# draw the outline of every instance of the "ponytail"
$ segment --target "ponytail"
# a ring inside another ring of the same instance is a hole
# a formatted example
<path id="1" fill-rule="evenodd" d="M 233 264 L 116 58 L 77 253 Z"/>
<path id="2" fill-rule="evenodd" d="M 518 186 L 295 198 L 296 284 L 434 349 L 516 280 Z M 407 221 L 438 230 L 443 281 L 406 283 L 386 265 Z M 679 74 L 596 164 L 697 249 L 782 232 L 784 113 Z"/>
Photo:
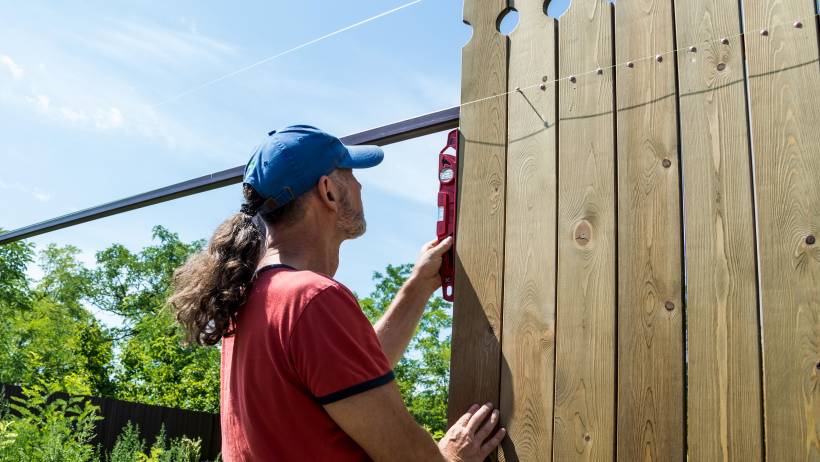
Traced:
<path id="1" fill-rule="evenodd" d="M 253 219 L 264 200 L 249 186 L 243 185 L 243 191 L 246 200 L 240 211 L 229 218 L 217 227 L 207 247 L 193 256 L 175 271 L 173 281 L 174 292 L 167 303 L 176 311 L 176 319 L 187 331 L 188 341 L 204 345 L 215 345 L 221 338 L 234 334 L 237 311 L 245 303 L 247 290 L 263 253 L 264 233 Z"/>
<path id="2" fill-rule="evenodd" d="M 244 183 L 243 192 L 245 200 L 239 212 L 224 221 L 215 231 L 207 248 L 192 256 L 174 272 L 173 293 L 167 302 L 176 313 L 176 318 L 186 331 L 189 342 L 205 345 L 216 345 L 222 338 L 234 335 L 237 322 L 237 313 L 246 300 L 247 290 L 251 284 L 257 267 L 264 253 L 266 229 L 273 230 L 273 226 L 291 226 L 304 216 L 304 197 L 298 197 L 285 205 L 273 210 L 265 209 L 259 212 L 266 200 L 250 186 Z"/>

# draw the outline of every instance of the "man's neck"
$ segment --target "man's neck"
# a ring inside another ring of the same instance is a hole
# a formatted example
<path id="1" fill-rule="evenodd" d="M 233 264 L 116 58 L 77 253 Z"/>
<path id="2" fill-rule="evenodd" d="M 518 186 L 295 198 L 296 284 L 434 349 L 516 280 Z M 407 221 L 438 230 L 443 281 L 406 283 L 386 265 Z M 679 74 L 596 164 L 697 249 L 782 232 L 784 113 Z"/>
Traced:
<path id="1" fill-rule="evenodd" d="M 289 229 L 284 232 L 274 233 L 274 236 L 268 236 L 265 253 L 257 268 L 274 264 L 284 264 L 299 270 L 307 270 L 333 277 L 338 269 L 341 240 L 326 233 L 311 232 L 307 227 L 296 227 L 304 229 Z"/>

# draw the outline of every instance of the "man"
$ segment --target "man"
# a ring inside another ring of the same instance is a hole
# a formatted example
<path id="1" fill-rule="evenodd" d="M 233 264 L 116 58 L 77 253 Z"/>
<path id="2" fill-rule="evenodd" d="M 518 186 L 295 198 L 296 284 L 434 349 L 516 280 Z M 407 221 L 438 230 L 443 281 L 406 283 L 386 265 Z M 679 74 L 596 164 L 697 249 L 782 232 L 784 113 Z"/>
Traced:
<path id="1" fill-rule="evenodd" d="M 245 199 L 240 211 L 217 228 L 206 250 L 194 256 L 175 273 L 175 292 L 169 300 L 193 341 L 211 346 L 222 340 L 221 392 L 222 452 L 225 461 L 482 461 L 498 446 L 506 431 L 496 428 L 499 418 L 491 403 L 471 406 L 438 444 L 412 418 L 401 399 L 391 371 L 406 350 L 428 300 L 439 285 L 438 273 L 443 255 L 452 245 L 452 239 L 426 244 L 408 280 L 376 327 L 370 325 L 351 292 L 332 278 L 338 267 L 340 246 L 345 240 L 357 238 L 366 232 L 360 187 L 351 170 L 379 165 L 384 152 L 376 146 L 344 146 L 340 140 L 313 127 L 301 125 L 270 132 L 246 165 L 243 188 Z"/>

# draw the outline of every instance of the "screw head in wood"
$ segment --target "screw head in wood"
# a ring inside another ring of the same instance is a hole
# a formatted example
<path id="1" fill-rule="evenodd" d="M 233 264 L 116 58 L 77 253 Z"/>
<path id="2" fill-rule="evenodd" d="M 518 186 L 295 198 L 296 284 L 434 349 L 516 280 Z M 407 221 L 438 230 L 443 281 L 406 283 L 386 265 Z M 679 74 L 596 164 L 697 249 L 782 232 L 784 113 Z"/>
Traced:
<path id="1" fill-rule="evenodd" d="M 808 235 L 805 240 L 806 244 L 810 245 L 814 245 L 816 243 L 816 239 L 814 235 Z"/>
<path id="2" fill-rule="evenodd" d="M 724 63 L 719 63 L 717 66 L 717 70 L 720 71 L 724 71 L 726 67 L 726 64 Z"/>
<path id="3" fill-rule="evenodd" d="M 539 85 L 539 88 L 543 91 L 545 91 L 547 87 L 546 84 L 543 83 Z"/>
<path id="4" fill-rule="evenodd" d="M 659 63 L 663 62 L 663 56 L 661 55 L 657 55 L 656 57 L 656 61 Z"/>
<path id="5" fill-rule="evenodd" d="M 668 159 L 663 159 L 662 164 L 664 168 L 670 168 L 672 164 L 672 162 Z"/>
<path id="6" fill-rule="evenodd" d="M 695 53 L 697 52 L 697 47 L 694 46 L 690 46 L 689 49 L 690 52 Z"/>
<path id="7" fill-rule="evenodd" d="M 724 45 L 729 45 L 730 42 L 728 38 L 725 37 L 721 39 L 721 43 Z"/>
<path id="8" fill-rule="evenodd" d="M 803 27 L 803 23 L 802 22 L 798 20 L 799 21 L 794 22 L 793 26 L 799 29 Z"/>
<path id="9" fill-rule="evenodd" d="M 630 62 L 632 61 L 628 62 L 627 61 L 626 66 L 629 68 L 634 68 L 634 62 Z"/>
<path id="10" fill-rule="evenodd" d="M 667 311 L 672 311 L 675 309 L 675 305 L 672 301 L 669 301 L 665 302 L 664 306 Z"/>
<path id="11" fill-rule="evenodd" d="M 602 68 L 597 68 L 596 71 L 597 75 L 603 75 L 604 72 Z"/>
<path id="12" fill-rule="evenodd" d="M 819 361 L 816 365 L 816 369 L 819 370 L 820 370 L 820 363 Z"/>
<path id="13" fill-rule="evenodd" d="M 547 82 L 548 80 L 548 76 L 546 75 L 545 74 L 542 78 L 542 82 Z"/>
<path id="14" fill-rule="evenodd" d="M 569 79 L 571 83 L 576 83 L 577 81 L 577 80 L 576 76 L 570 76 Z"/>
<path id="15" fill-rule="evenodd" d="M 765 37 L 769 35 L 769 31 L 766 29 L 764 29 L 760 31 L 760 35 Z"/>

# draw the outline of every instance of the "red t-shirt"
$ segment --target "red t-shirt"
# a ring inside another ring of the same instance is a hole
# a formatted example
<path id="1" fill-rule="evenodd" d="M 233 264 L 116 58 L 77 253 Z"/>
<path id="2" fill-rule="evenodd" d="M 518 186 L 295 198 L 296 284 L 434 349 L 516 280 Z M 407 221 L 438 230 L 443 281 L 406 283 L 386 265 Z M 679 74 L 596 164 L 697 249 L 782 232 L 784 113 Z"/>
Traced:
<path id="1" fill-rule="evenodd" d="M 246 304 L 239 310 L 235 336 L 223 338 L 221 368 L 221 397 L 222 455 L 225 462 L 250 461 L 370 461 L 365 451 L 334 422 L 322 406 L 393 381 L 393 373 L 374 331 L 351 292 L 338 282 L 310 271 L 298 271 L 281 264 L 261 269 L 251 287 Z"/>

